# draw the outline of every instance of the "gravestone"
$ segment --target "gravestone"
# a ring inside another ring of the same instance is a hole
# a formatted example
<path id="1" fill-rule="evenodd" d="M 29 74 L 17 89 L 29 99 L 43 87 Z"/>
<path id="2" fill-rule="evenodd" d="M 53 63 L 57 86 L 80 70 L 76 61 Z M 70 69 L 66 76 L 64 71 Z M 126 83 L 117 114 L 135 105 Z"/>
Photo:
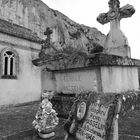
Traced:
<path id="1" fill-rule="evenodd" d="M 94 92 L 90 92 L 88 93 L 84 93 L 79 95 L 76 99 L 73 106 L 72 105 L 72 110 L 70 113 L 69 119 L 67 121 L 65 125 L 65 129 L 70 137 L 74 139 L 83 140 L 109 140 L 111 136 L 111 134 L 110 136 L 113 119 L 115 115 L 117 108 L 118 101 L 120 97 L 120 95 L 104 95 Z"/>
<path id="2" fill-rule="evenodd" d="M 106 94 L 97 92 L 88 92 L 79 94 L 75 100 L 68 118 L 64 126 L 64 128 L 67 133 L 65 140 L 119 140 L 124 140 L 128 138 L 133 139 L 139 139 L 140 137 L 139 132 L 140 132 L 138 128 L 140 127 L 139 122 L 139 120 L 135 119 L 134 119 L 129 122 L 128 123 L 129 116 L 132 120 L 132 116 L 136 117 L 140 116 L 140 104 L 140 91 L 126 91 L 128 92 L 118 94 L 114 93 L 110 93 Z M 119 125 L 121 127 L 119 130 L 120 135 L 118 135 L 118 122 L 118 118 L 120 118 Z M 132 113 L 131 112 L 135 113 L 128 116 L 125 115 Z M 131 133 L 126 131 L 127 130 L 128 130 L 131 129 Z M 136 126 L 138 127 L 134 128 L 133 129 L 133 125 Z M 123 123 L 125 122 L 126 124 Z M 132 126 L 131 123 L 133 124 Z"/>

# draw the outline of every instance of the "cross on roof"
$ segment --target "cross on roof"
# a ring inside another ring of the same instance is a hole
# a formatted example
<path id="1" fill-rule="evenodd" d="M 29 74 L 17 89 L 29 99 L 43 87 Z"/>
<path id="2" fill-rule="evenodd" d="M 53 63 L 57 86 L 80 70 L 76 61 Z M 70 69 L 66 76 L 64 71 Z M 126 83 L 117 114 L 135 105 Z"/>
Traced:
<path id="1" fill-rule="evenodd" d="M 124 6 L 121 8 L 120 9 L 120 4 L 119 0 L 111 0 L 108 2 L 109 6 L 109 11 L 107 13 L 103 13 L 101 14 L 97 17 L 97 21 L 102 24 L 107 24 L 105 23 L 111 22 L 111 21 L 116 19 L 120 21 L 123 17 L 124 18 L 131 17 L 135 12 L 135 10 L 133 6 L 128 4 Z"/>

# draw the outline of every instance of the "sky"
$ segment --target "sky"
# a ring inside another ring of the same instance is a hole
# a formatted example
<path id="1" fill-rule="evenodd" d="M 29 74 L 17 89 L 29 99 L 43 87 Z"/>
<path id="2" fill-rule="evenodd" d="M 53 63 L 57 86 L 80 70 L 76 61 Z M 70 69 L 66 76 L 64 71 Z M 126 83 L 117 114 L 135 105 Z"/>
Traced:
<path id="1" fill-rule="evenodd" d="M 110 24 L 109 23 L 104 25 L 102 25 L 96 21 L 97 16 L 101 13 L 105 13 L 109 11 L 108 2 L 110 0 L 41 0 L 45 3 L 51 8 L 59 11 L 70 18 L 71 19 L 80 24 L 84 24 L 84 25 L 97 28 L 100 31 L 106 35 L 109 31 L 110 27 Z M 129 45 L 131 49 L 131 54 L 132 58 L 140 59 L 140 42 L 139 44 L 140 38 L 140 0 L 120 0 L 120 5 L 121 7 L 127 4 L 133 5 L 136 11 L 134 15 L 133 16 L 129 18 L 125 18 L 121 20 L 121 29 L 123 33 L 124 33 L 128 40 Z"/>

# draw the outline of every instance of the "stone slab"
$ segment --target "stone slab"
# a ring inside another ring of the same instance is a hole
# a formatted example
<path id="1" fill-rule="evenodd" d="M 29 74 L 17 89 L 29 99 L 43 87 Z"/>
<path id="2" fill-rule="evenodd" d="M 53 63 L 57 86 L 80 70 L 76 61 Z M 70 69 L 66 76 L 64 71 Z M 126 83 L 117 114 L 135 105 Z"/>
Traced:
<path id="1" fill-rule="evenodd" d="M 138 71 L 137 67 L 131 67 L 111 66 L 103 66 L 97 67 L 99 66 L 95 66 L 88 69 L 86 69 L 82 68 L 78 70 L 72 69 L 74 70 L 66 71 L 61 71 L 54 72 L 55 82 L 55 86 L 53 86 L 55 91 L 59 92 L 57 93 L 61 93 L 61 92 L 65 94 L 77 93 L 77 94 L 84 91 L 90 91 L 109 92 L 114 92 L 118 93 L 127 91 L 132 90 L 138 90 L 139 88 Z"/>
<path id="2" fill-rule="evenodd" d="M 138 72 L 138 68 L 140 65 L 140 60 L 133 59 L 126 57 L 124 58 L 119 56 L 103 54 L 97 54 L 90 56 L 86 64 L 87 65 L 73 66 L 63 69 L 64 68 L 59 69 L 49 70 L 44 70 L 42 78 L 42 84 L 43 82 L 42 90 L 55 90 L 55 91 L 60 93 L 61 92 L 66 94 L 73 93 L 79 93 L 83 91 L 89 91 L 110 92 L 118 92 L 116 93 L 132 90 L 137 90 L 139 89 Z"/>
<path id="3" fill-rule="evenodd" d="M 110 54 L 119 56 L 128 57 L 129 57 L 130 59 L 131 55 L 130 47 L 127 45 L 123 46 L 119 47 L 121 46 L 117 47 L 105 48 L 104 51 L 106 54 Z"/>
<path id="4" fill-rule="evenodd" d="M 83 65 L 83 63 L 76 65 L 78 64 L 72 65 L 68 65 L 64 67 L 58 67 L 58 66 L 56 67 L 52 65 L 51 66 L 47 65 L 46 67 L 48 71 L 63 71 L 76 69 L 78 70 L 82 68 L 86 69 L 89 68 L 97 66 L 117 66 L 128 67 L 126 66 L 133 67 L 140 67 L 140 60 L 136 59 L 129 58 L 127 57 L 123 57 L 115 55 L 110 55 L 103 53 L 96 53 L 98 54 L 93 54 L 89 55 L 87 60 Z M 39 60 L 42 61 L 43 61 L 44 60 Z M 44 62 L 40 62 L 42 63 Z"/>
<path id="5" fill-rule="evenodd" d="M 127 57 L 123 57 L 115 55 L 111 55 L 105 54 L 101 53 L 103 54 L 97 54 L 93 56 L 91 54 L 90 59 L 90 64 L 89 62 L 88 66 L 95 66 L 93 65 L 100 66 L 128 66 L 139 67 L 140 65 L 140 60 L 136 59 L 129 58 Z"/>
<path id="6" fill-rule="evenodd" d="M 54 74 L 56 79 L 56 91 L 60 93 L 60 92 L 65 93 L 77 93 L 77 94 L 83 91 L 97 91 L 98 89 L 98 75 L 99 69 L 97 68 L 95 68 L 91 70 L 85 70 L 73 71 L 58 72 L 57 72 Z"/>

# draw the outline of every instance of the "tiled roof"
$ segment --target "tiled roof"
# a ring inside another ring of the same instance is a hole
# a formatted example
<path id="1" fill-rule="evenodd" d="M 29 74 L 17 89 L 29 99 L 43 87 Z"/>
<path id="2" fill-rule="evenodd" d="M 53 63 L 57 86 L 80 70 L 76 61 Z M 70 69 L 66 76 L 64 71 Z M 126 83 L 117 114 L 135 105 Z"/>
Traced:
<path id="1" fill-rule="evenodd" d="M 16 24 L 11 23 L 5 20 L 0 19 L 0 32 L 3 33 L 13 36 L 17 37 L 31 41 L 40 43 L 40 42 L 43 40 L 39 38 L 35 32 L 34 34 L 31 30 L 24 27 L 20 26 Z"/>

